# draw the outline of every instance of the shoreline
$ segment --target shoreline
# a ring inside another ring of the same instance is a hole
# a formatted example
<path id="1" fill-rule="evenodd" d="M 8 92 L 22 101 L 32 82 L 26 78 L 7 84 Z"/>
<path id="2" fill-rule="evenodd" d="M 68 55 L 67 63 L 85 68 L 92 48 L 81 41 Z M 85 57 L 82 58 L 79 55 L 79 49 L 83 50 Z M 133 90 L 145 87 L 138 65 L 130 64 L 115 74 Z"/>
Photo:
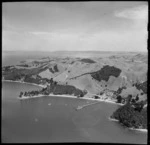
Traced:
<path id="1" fill-rule="evenodd" d="M 57 95 L 53 94 L 45 95 L 40 94 L 35 96 L 30 97 L 26 96 L 28 97 L 24 97 L 24 96 L 20 98 L 19 97 L 17 98 L 21 100 L 25 99 L 29 99 L 41 97 L 47 97 L 45 96 L 54 97 L 58 97 L 71 98 L 81 99 L 94 101 L 99 102 L 103 102 L 110 103 L 122 106 L 125 104 L 118 103 L 112 102 L 114 101 L 99 99 L 89 98 L 85 97 L 81 97 L 79 98 L 76 96 L 64 94 L 65 95 Z"/>
<path id="2" fill-rule="evenodd" d="M 130 128 L 127 127 L 129 130 L 138 131 L 145 133 L 149 132 L 148 131 L 148 129 L 142 129 Z M 108 119 L 111 121 L 118 122 L 119 122 L 119 120 L 109 117 Z"/>
<path id="3" fill-rule="evenodd" d="M 2 80 L 2 81 L 7 82 L 14 82 L 19 83 L 32 85 L 37 86 L 44 88 L 47 86 L 41 85 L 37 85 L 39 84 L 25 82 L 19 81 L 6 80 Z"/>
<path id="4" fill-rule="evenodd" d="M 96 100 L 98 101 L 90 104 L 86 104 L 82 106 L 82 105 L 77 107 L 76 110 L 79 110 L 84 108 L 85 107 L 90 106 L 88 105 L 93 105 L 99 102 L 105 102 L 105 100 L 103 101 L 91 98 L 77 98 L 76 96 L 66 95 L 57 95 L 52 94 L 48 95 L 40 95 L 32 97 L 28 97 L 20 98 L 19 97 L 17 98 L 21 100 L 25 99 L 29 99 L 41 97 L 47 96 L 52 97 L 59 97 L 70 98 L 83 99 L 87 100 L 96 101 Z M 145 133 L 149 132 L 148 131 L 147 129 L 142 129 L 128 128 L 129 130 L 138 131 Z M 112 117 L 108 117 L 108 118 L 110 121 L 119 122 L 119 120 L 111 118 Z M 109 100 L 108 102 L 110 102 Z M 117 104 L 116 102 L 115 104 Z"/>
<path id="5" fill-rule="evenodd" d="M 102 99 L 98 99 L 83 97 L 79 98 L 81 97 L 78 98 L 77 96 L 69 95 L 56 95 L 52 94 L 46 95 L 41 94 L 39 95 L 38 95 L 30 97 L 29 96 L 25 97 L 24 96 L 20 98 L 21 97 L 16 97 L 20 100 L 29 99 L 41 97 L 47 96 L 52 97 L 58 97 L 71 98 L 82 99 L 94 101 L 98 101 L 96 102 L 91 104 L 87 104 L 84 106 L 80 106 L 83 108 L 89 105 L 95 104 L 99 102 L 103 102 L 110 103 L 123 106 L 124 104 L 114 102 L 114 101 L 109 100 L 105 99 L 106 100 Z M 32 83 L 28 83 L 19 81 L 6 80 L 2 80 L 2 81 L 7 82 L 11 82 L 22 83 L 31 85 L 38 86 L 43 88 L 45 87 L 44 85 L 40 85 Z M 148 131 L 147 129 L 142 129 L 128 128 L 129 130 L 138 131 L 145 133 L 149 132 Z M 109 117 L 108 119 L 111 121 L 118 122 L 120 121 L 116 119 L 114 119 Z"/>
<path id="6" fill-rule="evenodd" d="M 148 131 L 148 129 L 141 129 L 129 128 L 130 130 L 144 132 L 142 133 L 147 133 Z"/>
<path id="7" fill-rule="evenodd" d="M 17 98 L 21 100 L 26 99 L 30 99 L 40 97 L 49 96 L 53 97 L 52 96 L 56 97 L 60 97 L 73 98 L 82 99 L 94 101 L 102 102 L 111 103 L 117 105 L 123 106 L 125 104 L 117 103 L 116 102 L 109 100 L 111 99 L 97 99 L 85 97 L 79 97 L 79 98 L 76 96 L 64 94 L 65 95 L 56 95 L 52 94 L 46 95 L 41 95 L 40 93 L 40 95 L 29 97 L 28 96 L 26 97 L 21 98 L 17 97 Z M 37 85 L 39 84 L 25 82 L 19 81 L 6 80 L 2 80 L 2 81 L 7 82 L 14 82 L 19 83 L 32 85 L 37 86 L 44 88 L 47 86 L 41 85 Z"/>
<path id="8" fill-rule="evenodd" d="M 119 120 L 109 117 L 108 119 L 111 121 L 118 122 L 119 122 Z"/>
<path id="9" fill-rule="evenodd" d="M 66 95 L 56 95 L 52 94 L 46 95 L 40 94 L 35 96 L 29 97 L 28 96 L 26 97 L 24 96 L 20 98 L 21 97 L 16 97 L 21 100 L 28 99 L 36 98 L 41 97 L 48 97 L 46 96 L 53 97 L 60 97 L 73 98 L 78 98 L 76 96 Z"/>

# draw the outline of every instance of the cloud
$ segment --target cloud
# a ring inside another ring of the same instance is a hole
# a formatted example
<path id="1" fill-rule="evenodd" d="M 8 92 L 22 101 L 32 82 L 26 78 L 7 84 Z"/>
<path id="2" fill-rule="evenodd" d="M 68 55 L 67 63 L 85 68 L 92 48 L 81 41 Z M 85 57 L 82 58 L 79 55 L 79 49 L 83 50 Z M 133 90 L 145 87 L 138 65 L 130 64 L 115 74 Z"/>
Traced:
<path id="1" fill-rule="evenodd" d="M 51 32 L 33 31 L 25 33 L 19 32 L 2 30 L 2 47 L 9 50 L 15 50 L 13 49 L 20 50 L 42 50 L 46 51 L 57 50 L 102 50 L 119 51 L 123 50 L 130 51 L 146 51 L 146 38 L 143 32 L 139 31 L 128 31 L 125 33 L 120 33 L 113 31 L 105 31 L 88 35 L 83 33 L 82 35 L 80 34 L 65 33 Z"/>
<path id="2" fill-rule="evenodd" d="M 56 5 L 53 6 L 49 5 L 44 10 L 40 5 L 35 9 L 30 6 L 31 10 L 27 12 L 25 8 L 22 12 L 22 7 L 15 11 L 14 7 L 9 13 L 6 11 L 7 16 L 3 16 L 3 25 L 2 41 L 3 47 L 12 50 L 43 50 L 94 50 L 118 50 L 122 51 L 127 50 L 140 51 L 146 51 L 147 29 L 148 9 L 148 5 L 135 6 L 131 8 L 131 4 L 128 4 L 128 8 L 125 9 L 124 3 L 121 8 L 117 6 L 112 8 L 108 4 L 108 7 L 101 5 L 102 9 L 98 8 L 97 10 L 93 9 L 95 7 L 95 3 L 92 8 L 90 4 L 89 3 L 88 8 L 81 6 L 82 9 L 76 10 L 73 4 L 70 8 L 70 5 L 66 6 Z M 37 12 L 40 6 L 40 12 Z M 114 8 L 116 11 L 118 7 L 118 11 L 114 12 Z M 108 14 L 103 15 L 105 11 Z M 72 7 L 74 8 L 72 11 Z"/>
<path id="3" fill-rule="evenodd" d="M 115 16 L 117 17 L 131 19 L 136 19 L 147 20 L 148 18 L 148 6 L 147 5 L 143 5 L 141 6 L 135 7 L 126 9 L 121 11 L 115 11 Z"/>

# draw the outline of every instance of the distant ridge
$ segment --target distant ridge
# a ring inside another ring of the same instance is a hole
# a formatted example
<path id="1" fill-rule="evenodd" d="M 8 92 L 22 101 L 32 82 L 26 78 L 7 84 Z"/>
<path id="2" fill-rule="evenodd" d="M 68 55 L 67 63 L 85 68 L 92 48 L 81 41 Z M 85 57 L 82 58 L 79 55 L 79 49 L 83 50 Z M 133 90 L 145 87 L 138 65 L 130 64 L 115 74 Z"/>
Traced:
<path id="1" fill-rule="evenodd" d="M 2 52 L 13 52 L 11 53 L 18 52 L 16 53 L 21 52 L 41 52 L 45 53 L 43 52 L 48 53 L 67 53 L 65 52 L 71 53 L 75 53 L 73 52 L 78 53 L 146 53 L 148 52 L 140 51 L 93 51 L 95 50 L 91 51 L 93 50 L 85 51 L 69 51 L 71 50 L 67 51 L 69 50 L 59 51 L 60 50 L 52 51 L 40 51 L 34 50 L 36 51 L 30 50 L 32 51 L 20 50 L 16 50 L 12 51 L 6 50 L 2 50 Z"/>

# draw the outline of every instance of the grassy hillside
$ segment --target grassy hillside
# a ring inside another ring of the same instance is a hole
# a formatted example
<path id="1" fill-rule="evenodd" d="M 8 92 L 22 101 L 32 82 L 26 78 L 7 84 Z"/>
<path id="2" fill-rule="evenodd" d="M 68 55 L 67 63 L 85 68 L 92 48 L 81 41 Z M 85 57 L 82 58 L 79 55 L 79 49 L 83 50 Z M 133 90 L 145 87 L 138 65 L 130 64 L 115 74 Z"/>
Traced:
<path id="1" fill-rule="evenodd" d="M 119 90 L 118 89 L 126 87 L 122 91 L 117 94 L 123 97 L 127 97 L 131 93 L 134 97 L 138 94 L 141 100 L 147 98 L 147 69 L 148 71 L 146 60 L 147 62 L 147 54 L 137 53 L 111 53 L 98 56 L 94 57 L 89 57 L 90 53 L 88 53 L 88 57 L 80 58 L 79 55 L 76 57 L 59 57 L 54 55 L 53 57 L 43 57 L 40 59 L 29 60 L 23 61 L 16 65 L 12 66 L 6 66 L 2 68 L 2 75 L 3 79 L 8 80 L 21 80 L 25 82 L 29 82 L 39 84 L 49 84 L 50 79 L 52 78 L 60 84 L 66 84 L 74 86 L 80 89 L 86 89 L 89 94 L 99 94 L 103 92 L 115 92 Z"/>

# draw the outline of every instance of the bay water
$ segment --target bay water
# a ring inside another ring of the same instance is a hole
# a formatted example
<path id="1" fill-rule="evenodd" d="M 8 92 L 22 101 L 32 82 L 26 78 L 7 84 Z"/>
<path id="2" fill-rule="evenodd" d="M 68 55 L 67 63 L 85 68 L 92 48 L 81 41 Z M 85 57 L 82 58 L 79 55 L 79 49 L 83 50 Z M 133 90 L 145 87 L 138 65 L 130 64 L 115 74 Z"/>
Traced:
<path id="1" fill-rule="evenodd" d="M 27 84 L 23 84 L 14 82 L 3 82 L 2 85 L 2 143 L 32 143 L 71 142 L 89 142 L 112 143 L 124 143 L 147 144 L 147 133 L 136 131 L 130 130 L 122 126 L 117 122 L 110 121 L 109 117 L 119 106 L 115 104 L 108 103 L 102 102 L 89 106 L 77 111 L 76 109 L 78 106 L 86 104 L 93 101 L 75 98 L 53 97 L 46 96 L 42 97 L 23 100 L 19 100 L 18 98 L 20 91 L 28 91 L 41 89 L 40 87 Z"/>

